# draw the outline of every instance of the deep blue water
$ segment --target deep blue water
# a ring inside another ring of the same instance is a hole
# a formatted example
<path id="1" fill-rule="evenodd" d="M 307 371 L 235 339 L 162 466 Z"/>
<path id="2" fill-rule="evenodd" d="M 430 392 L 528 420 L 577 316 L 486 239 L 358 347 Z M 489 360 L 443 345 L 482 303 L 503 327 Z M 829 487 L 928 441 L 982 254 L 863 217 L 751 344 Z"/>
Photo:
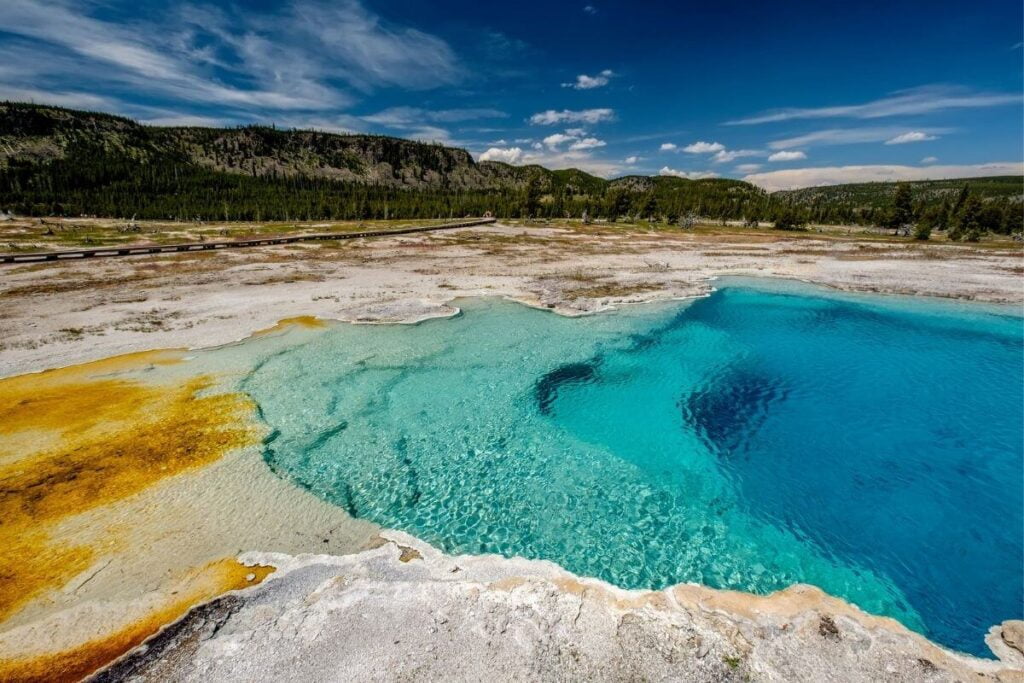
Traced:
<path id="1" fill-rule="evenodd" d="M 498 300 L 464 300 L 462 316 L 410 326 L 338 326 L 261 360 L 241 385 L 256 399 L 272 431 L 264 455 L 274 470 L 358 516 L 409 531 L 453 552 L 492 552 L 548 559 L 626 587 L 661 587 L 684 580 L 763 593 L 799 582 L 811 582 L 872 612 L 893 616 L 946 646 L 987 655 L 982 636 L 991 624 L 1024 616 L 1024 334 L 1021 317 L 946 302 L 843 296 L 801 286 L 736 283 L 688 305 L 654 305 L 572 320 Z"/>

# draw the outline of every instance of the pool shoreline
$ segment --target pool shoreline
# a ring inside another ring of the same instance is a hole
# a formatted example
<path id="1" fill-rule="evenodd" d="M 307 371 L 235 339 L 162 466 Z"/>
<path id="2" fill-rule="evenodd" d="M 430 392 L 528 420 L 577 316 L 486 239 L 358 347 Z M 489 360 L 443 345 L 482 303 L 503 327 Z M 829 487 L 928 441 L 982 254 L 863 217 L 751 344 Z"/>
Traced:
<path id="1" fill-rule="evenodd" d="M 156 330 L 152 333 L 110 331 L 99 337 L 85 337 L 92 342 L 84 347 L 78 339 L 43 343 L 37 352 L 15 353 L 11 366 L 5 364 L 0 373 L 10 379 L 47 371 L 39 369 L 39 358 L 52 357 L 63 367 L 78 365 L 84 360 L 111 356 L 107 351 L 141 350 L 147 342 L 168 340 L 167 346 L 197 351 L 233 345 L 251 338 L 256 332 L 241 333 L 242 329 L 260 330 L 269 327 L 265 316 L 277 314 L 287 302 L 290 316 L 297 311 L 310 311 L 313 316 L 324 320 L 362 324 L 412 324 L 459 315 L 459 309 L 453 305 L 461 299 L 480 295 L 473 292 L 460 291 L 447 297 L 437 297 L 438 292 L 423 298 L 401 296 L 395 300 L 359 306 L 347 311 L 326 310 L 318 306 L 301 306 L 292 294 L 264 310 L 251 309 L 245 317 L 234 316 L 224 328 L 230 334 L 234 329 L 236 338 L 224 340 L 222 336 L 213 337 L 209 345 L 197 343 L 192 326 Z M 707 296 L 720 284 L 728 281 L 729 275 L 704 274 L 688 281 L 686 292 L 673 291 L 672 287 L 597 301 L 582 307 L 558 294 L 553 300 L 546 295 L 493 291 L 481 292 L 486 297 L 493 296 L 538 309 L 571 316 L 594 314 L 637 305 L 670 305 Z M 757 276 L 759 282 L 787 280 L 835 291 L 851 291 L 833 282 L 817 282 L 813 278 Z M 101 303 L 98 313 L 109 316 L 123 315 L 124 304 Z M 902 297 L 906 295 L 864 291 L 870 297 Z M 965 299 L 963 306 L 987 308 L 987 304 Z M 1020 296 L 1017 291 L 1011 290 L 1004 293 L 1006 301 Z M 1006 305 L 1012 313 L 1022 310 L 1016 301 Z M 11 350 L 0 350 L 0 359 L 11 360 Z M 9 629 L 0 624 L 0 636 L 9 635 Z M 193 315 L 204 316 L 211 312 L 205 307 Z M 46 346 L 55 354 L 42 353 Z M 933 293 L 925 296 L 943 299 Z M 200 478 L 205 470 L 198 470 Z M 30 368 L 31 372 L 18 372 Z"/>
<path id="2" fill-rule="evenodd" d="M 153 348 L 205 348 L 237 341 L 301 311 L 320 318 L 360 323 L 409 322 L 454 314 L 446 302 L 465 297 L 496 296 L 567 315 L 581 315 L 649 301 L 690 299 L 710 294 L 717 278 L 736 276 L 799 280 L 839 291 L 933 297 L 1024 306 L 1019 270 L 1024 268 L 1024 252 L 978 250 L 967 247 L 865 243 L 811 239 L 720 237 L 578 234 L 569 229 L 500 226 L 460 229 L 447 234 L 388 238 L 352 245 L 343 253 L 320 246 L 290 251 L 273 247 L 263 254 L 244 252 L 210 263 L 197 256 L 176 258 L 174 264 L 143 258 L 132 263 L 133 272 L 110 271 L 102 262 L 19 267 L 6 272 L 0 290 L 8 315 L 0 320 L 0 376 L 10 376 Z"/>

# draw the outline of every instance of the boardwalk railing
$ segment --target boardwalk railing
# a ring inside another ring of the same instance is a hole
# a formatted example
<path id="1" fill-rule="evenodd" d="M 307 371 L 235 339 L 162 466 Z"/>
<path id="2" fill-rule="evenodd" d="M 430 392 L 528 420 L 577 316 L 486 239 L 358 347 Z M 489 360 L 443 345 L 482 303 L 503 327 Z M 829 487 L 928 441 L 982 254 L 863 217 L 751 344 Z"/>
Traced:
<path id="1" fill-rule="evenodd" d="M 202 251 L 286 244 L 305 241 L 339 240 L 400 235 L 476 226 L 494 223 L 495 218 L 479 218 L 438 225 L 412 227 L 388 230 L 306 234 L 236 240 L 212 241 L 157 245 L 115 246 L 43 252 L 29 252 L 0 254 L 0 264 L 28 263 L 91 258 Z"/>

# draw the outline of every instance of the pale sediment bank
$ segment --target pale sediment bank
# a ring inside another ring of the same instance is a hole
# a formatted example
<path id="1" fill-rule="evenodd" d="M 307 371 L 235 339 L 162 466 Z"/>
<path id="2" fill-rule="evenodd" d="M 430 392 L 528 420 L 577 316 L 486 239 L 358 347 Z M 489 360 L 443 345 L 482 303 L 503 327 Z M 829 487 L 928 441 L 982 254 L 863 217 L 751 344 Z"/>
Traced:
<path id="1" fill-rule="evenodd" d="M 346 242 L 342 247 L 325 244 L 295 245 L 211 255 L 190 254 L 10 267 L 0 282 L 0 377 L 154 348 L 207 347 L 234 341 L 298 314 L 355 322 L 411 322 L 454 312 L 447 302 L 465 296 L 501 296 L 567 314 L 591 312 L 630 302 L 707 295 L 716 276 L 731 275 L 791 278 L 851 291 L 935 296 L 1024 305 L 1024 251 L 752 234 L 705 235 L 681 233 L 578 232 L 564 229 L 497 226 L 442 233 Z"/>
<path id="2" fill-rule="evenodd" d="M 99 681 L 128 679 L 206 681 L 273 679 L 316 680 L 556 680 L 998 681 L 1020 681 L 1023 655 L 1005 642 L 1006 661 L 982 660 L 945 651 L 891 619 L 871 616 L 810 586 L 798 586 L 764 597 L 683 584 L 660 591 L 626 591 L 593 579 L 580 578 L 548 562 L 485 556 L 449 556 L 404 533 L 387 531 L 379 548 L 343 557 L 306 555 L 295 557 L 250 552 L 244 561 L 274 564 L 279 570 L 260 586 L 198 607 L 145 646 L 98 676 Z"/>
<path id="3" fill-rule="evenodd" d="M 77 677 L 121 654 L 194 605 L 262 580 L 267 571 L 241 570 L 233 558 L 250 550 L 287 554 L 264 556 L 285 575 L 250 593 L 234 595 L 197 610 L 129 665 L 152 676 L 244 678 L 302 659 L 373 677 L 398 672 L 436 677 L 605 678 L 672 676 L 716 680 L 747 675 L 775 679 L 1020 680 L 1006 671 L 1020 650 L 997 633 L 991 641 L 1003 664 L 952 655 L 887 619 L 872 618 L 817 590 L 795 589 L 765 598 L 686 586 L 644 595 L 577 578 L 547 563 L 495 558 L 447 558 L 412 538 L 392 536 L 415 551 L 398 563 L 393 544 L 359 555 L 379 530 L 279 478 L 268 470 L 249 431 L 223 438 L 225 428 L 248 410 L 243 398 L 226 398 L 209 425 L 188 422 L 206 387 L 178 378 L 164 411 L 143 411 L 113 384 L 99 394 L 89 383 L 117 380 L 125 370 L 185 357 L 178 351 L 132 359 L 125 367 L 70 368 L 65 374 L 12 378 L 33 399 L 43 384 L 56 392 L 32 410 L 48 418 L 31 425 L 0 420 L 0 476 L 21 482 L 28 462 L 57 462 L 71 447 L 131 440 L 139 425 L 159 420 L 169 435 L 186 428 L 220 435 L 219 445 L 199 459 L 191 451 L 165 474 L 122 473 L 117 495 L 92 503 L 83 481 L 111 474 L 88 459 L 59 471 L 77 504 L 61 499 L 48 508 L 25 504 L 14 486 L 11 505 L 27 511 L 23 526 L 42 538 L 14 544 L 38 561 L 24 577 L 36 591 L 10 608 L 0 625 L 0 678 Z M 503 296 L 570 315 L 646 300 L 707 294 L 719 274 L 787 277 L 845 289 L 1022 303 L 1021 253 L 812 240 L 597 234 L 499 227 L 329 246 L 285 247 L 227 255 L 140 258 L 129 263 L 89 262 L 10 268 L 0 286 L 0 378 L 153 348 L 205 347 L 232 342 L 299 314 L 357 322 L 411 322 L 456 312 L 449 302 L 458 296 Z M 257 625 L 252 610 L 261 603 L 281 614 Z M 186 451 L 163 442 L 151 444 L 153 457 Z M 234 646 L 261 652 L 235 661 L 223 654 Z M 287 603 L 288 596 L 310 598 L 308 613 Z M 230 627 L 210 639 L 209 627 L 223 618 Z M 440 606 L 452 607 L 447 622 L 432 621 Z M 308 670 L 308 678 L 330 677 L 333 670 Z M 276 648 L 266 644 L 273 634 L 286 636 Z M 244 669 L 242 659 L 267 667 Z"/>

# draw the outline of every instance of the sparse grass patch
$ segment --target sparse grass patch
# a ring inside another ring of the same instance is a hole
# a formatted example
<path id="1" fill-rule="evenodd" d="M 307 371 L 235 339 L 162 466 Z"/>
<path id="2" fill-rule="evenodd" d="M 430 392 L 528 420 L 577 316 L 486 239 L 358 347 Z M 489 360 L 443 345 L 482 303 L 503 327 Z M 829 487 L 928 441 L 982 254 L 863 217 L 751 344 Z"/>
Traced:
<path id="1" fill-rule="evenodd" d="M 602 282 L 590 286 L 571 289 L 564 292 L 565 296 L 575 299 L 585 298 L 590 299 L 615 298 L 634 295 L 662 289 L 662 285 L 647 282 L 637 283 L 622 283 L 611 281 L 613 282 Z"/>
<path id="2" fill-rule="evenodd" d="M 121 331 L 144 332 L 148 333 L 168 330 L 170 321 L 181 317 L 183 315 L 180 311 L 167 312 L 161 309 L 152 309 L 149 311 L 129 316 L 114 324 L 114 329 Z M 190 327 L 194 324 L 190 322 L 184 327 Z"/>
<path id="3" fill-rule="evenodd" d="M 730 669 L 734 670 L 738 669 L 742 661 L 740 657 L 724 656 L 723 661 Z"/>
<path id="4" fill-rule="evenodd" d="M 244 282 L 245 285 L 259 285 L 288 284 L 298 282 L 322 282 L 326 279 L 323 274 L 312 272 L 284 272 L 271 275 L 265 278 L 257 280 L 249 280 Z"/>

